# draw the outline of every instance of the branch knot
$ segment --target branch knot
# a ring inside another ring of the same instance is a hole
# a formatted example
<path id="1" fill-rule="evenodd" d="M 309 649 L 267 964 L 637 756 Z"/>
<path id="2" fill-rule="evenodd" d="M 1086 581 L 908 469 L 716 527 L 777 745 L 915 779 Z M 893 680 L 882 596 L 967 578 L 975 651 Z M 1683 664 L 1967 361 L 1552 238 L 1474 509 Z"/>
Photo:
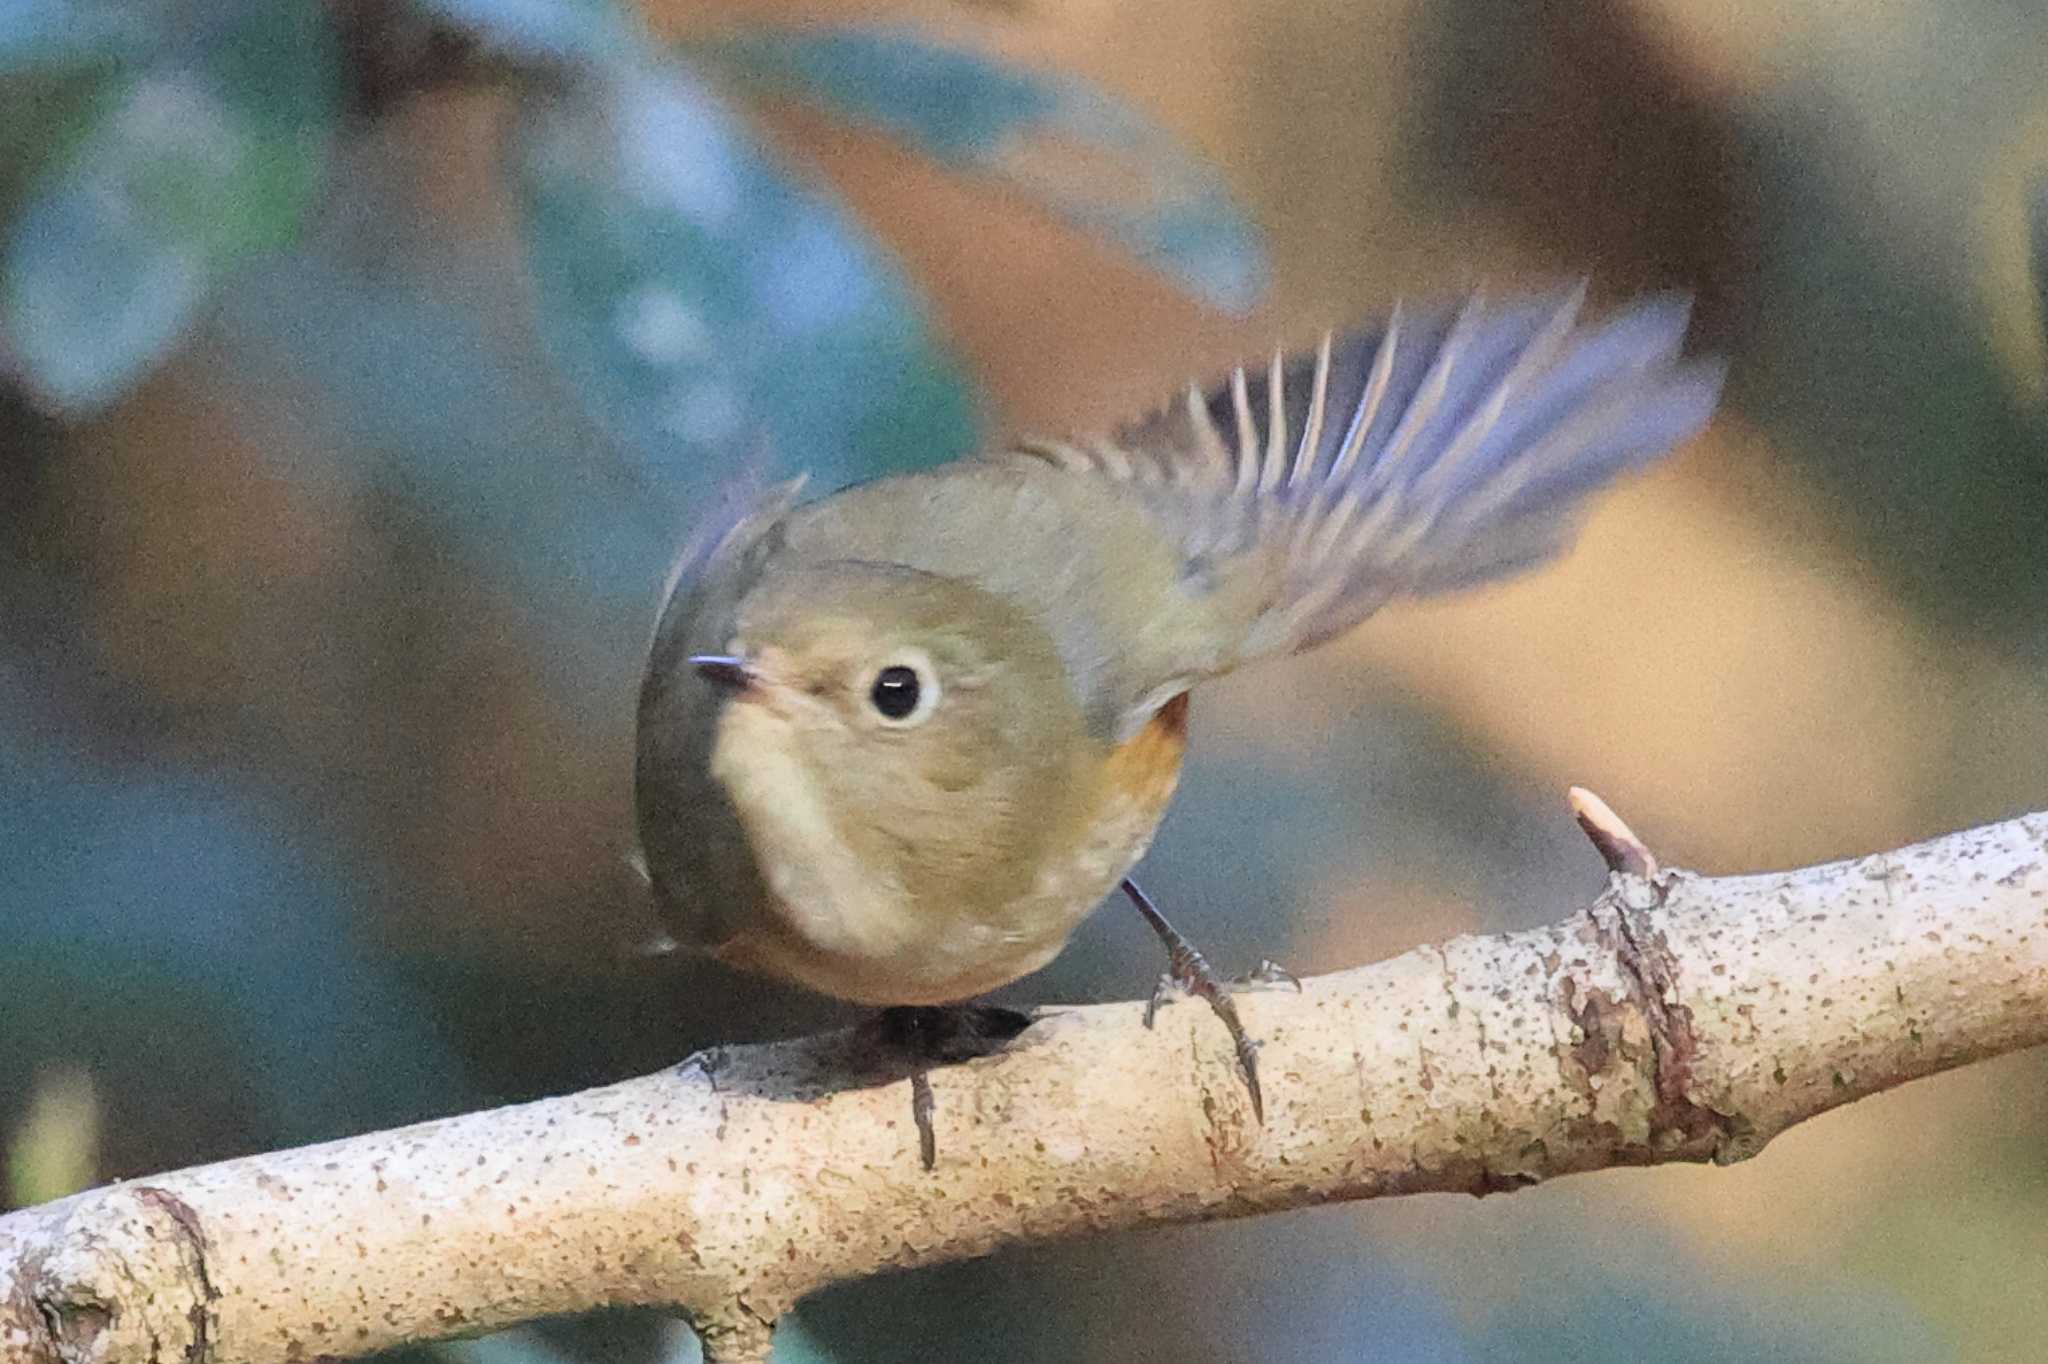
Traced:
<path id="1" fill-rule="evenodd" d="M 64 1364 L 87 1364 L 104 1359 L 143 1358 L 162 1364 L 181 1358 L 187 1364 L 206 1364 L 211 1357 L 212 1304 L 218 1297 L 207 1266 L 205 1240 L 197 1215 L 187 1203 L 166 1189 L 137 1184 L 76 1205 L 27 1276 L 27 1292 L 47 1331 L 52 1357 Z"/>
<path id="2" fill-rule="evenodd" d="M 1718 1165 L 1732 1164 L 1758 1153 L 1765 1141 L 1741 1115 L 1721 1112 L 1697 1100 L 1692 1093 L 1693 1067 L 1700 1048 L 1691 1009 L 1681 1001 L 1678 961 L 1660 925 L 1660 915 L 1675 879 L 1684 873 L 1660 870 L 1650 879 L 1617 870 L 1611 877 L 1611 884 L 1587 912 L 1598 941 L 1611 952 L 1629 996 L 1622 1003 L 1639 1016 L 1648 1033 L 1648 1051 L 1635 1059 L 1653 1088 L 1654 1102 L 1648 1113 L 1647 1143 L 1658 1153 L 1707 1143 L 1706 1153 Z"/>

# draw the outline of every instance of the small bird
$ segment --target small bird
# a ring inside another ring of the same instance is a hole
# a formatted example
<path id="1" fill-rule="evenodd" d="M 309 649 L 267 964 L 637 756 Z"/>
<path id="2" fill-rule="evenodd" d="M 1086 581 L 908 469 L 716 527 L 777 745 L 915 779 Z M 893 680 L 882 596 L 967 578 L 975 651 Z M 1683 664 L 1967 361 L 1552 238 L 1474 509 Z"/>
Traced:
<path id="1" fill-rule="evenodd" d="M 1579 322 L 1583 286 L 1550 298 L 1407 313 L 1204 390 L 1200 386 L 1113 435 L 1025 441 L 923 472 L 878 479 L 799 505 L 797 481 L 720 514 L 672 572 L 639 701 L 636 806 L 644 866 L 672 936 L 727 963 L 864 1005 L 929 1007 L 967 1001 L 1046 966 L 1092 909 L 1122 884 L 1169 946 L 1173 978 L 1208 999 L 1230 1027 L 1258 1108 L 1253 1049 L 1208 967 L 1128 879 L 1169 806 L 1187 742 L 1190 690 L 1205 679 L 1330 640 L 1393 599 L 1439 593 L 1506 577 L 1560 553 L 1593 492 L 1696 434 L 1715 408 L 1722 366 L 1679 356 L 1690 309 L 1681 296 L 1642 298 L 1595 326 Z"/>

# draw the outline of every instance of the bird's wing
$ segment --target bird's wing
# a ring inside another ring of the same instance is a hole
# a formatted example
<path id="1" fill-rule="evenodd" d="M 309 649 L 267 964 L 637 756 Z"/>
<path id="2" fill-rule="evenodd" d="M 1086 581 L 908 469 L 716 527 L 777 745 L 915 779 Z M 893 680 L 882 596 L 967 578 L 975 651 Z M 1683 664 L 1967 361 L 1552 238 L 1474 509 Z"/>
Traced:
<path id="1" fill-rule="evenodd" d="M 1151 631 L 1153 658 L 1141 649 L 1115 685 L 1137 712 L 1159 704 L 1178 681 L 1224 671 L 1263 656 L 1309 648 L 1349 628 L 1394 597 L 1451 591 L 1513 574 L 1559 553 L 1569 541 L 1591 494 L 1696 434 L 1715 407 L 1724 368 L 1718 361 L 1680 359 L 1690 306 L 1681 296 L 1643 298 L 1595 325 L 1579 323 L 1582 288 L 1554 299 L 1491 306 L 1475 297 L 1456 310 L 1396 312 L 1382 327 L 1327 340 L 1316 353 L 1275 358 L 1263 373 L 1240 369 L 1208 392 L 1192 384 L 1180 400 L 1104 439 L 1024 442 L 1007 458 L 1039 461 L 1111 484 L 1178 548 L 1182 591 L 1201 603 L 1204 629 Z"/>
<path id="2" fill-rule="evenodd" d="M 739 604 L 777 548 L 780 528 L 803 482 L 799 479 L 770 488 L 759 476 L 758 464 L 734 480 L 701 519 L 668 573 L 639 696 L 635 800 L 641 854 L 636 864 L 652 886 L 670 929 L 682 945 L 712 949 L 729 938 L 764 894 L 735 813 L 708 769 L 718 697 L 685 662 L 692 653 L 718 652 L 727 645 Z"/>

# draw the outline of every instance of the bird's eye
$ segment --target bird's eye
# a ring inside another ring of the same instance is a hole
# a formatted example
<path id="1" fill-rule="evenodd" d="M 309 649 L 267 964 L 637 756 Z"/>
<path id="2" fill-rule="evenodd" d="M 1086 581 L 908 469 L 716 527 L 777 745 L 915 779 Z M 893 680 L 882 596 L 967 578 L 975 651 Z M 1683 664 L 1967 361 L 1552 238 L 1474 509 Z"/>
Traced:
<path id="1" fill-rule="evenodd" d="M 871 699 L 876 709 L 887 719 L 903 720 L 914 711 L 920 698 L 921 685 L 913 668 L 902 665 L 893 665 L 882 670 L 876 679 L 871 692 Z"/>
<path id="2" fill-rule="evenodd" d="M 931 714 L 939 698 L 939 685 L 929 662 L 921 656 L 907 656 L 892 661 L 874 674 L 868 693 L 869 704 L 883 723 L 892 727 L 907 727 L 920 723 Z"/>

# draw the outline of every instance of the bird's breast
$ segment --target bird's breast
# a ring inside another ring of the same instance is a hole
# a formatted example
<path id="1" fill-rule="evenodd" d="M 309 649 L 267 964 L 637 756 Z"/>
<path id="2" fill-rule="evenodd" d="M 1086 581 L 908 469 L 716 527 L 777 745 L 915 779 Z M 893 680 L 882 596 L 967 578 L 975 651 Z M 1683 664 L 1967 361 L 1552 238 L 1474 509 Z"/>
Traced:
<path id="1" fill-rule="evenodd" d="M 1186 741 L 1187 697 L 1173 698 L 1140 732 L 1113 748 L 1074 788 L 1078 800 L 1059 818 L 1028 877 L 995 877 L 978 895 L 926 904 L 901 879 L 860 856 L 835 825 L 785 731 L 773 717 L 752 707 L 736 707 L 727 718 L 713 767 L 732 796 L 770 896 L 752 922 L 718 951 L 731 964 L 781 977 L 826 994 L 869 1004 L 938 1004 L 974 998 L 1037 970 L 1058 954 L 1081 919 L 1107 896 L 1146 850 L 1174 790 Z"/>

